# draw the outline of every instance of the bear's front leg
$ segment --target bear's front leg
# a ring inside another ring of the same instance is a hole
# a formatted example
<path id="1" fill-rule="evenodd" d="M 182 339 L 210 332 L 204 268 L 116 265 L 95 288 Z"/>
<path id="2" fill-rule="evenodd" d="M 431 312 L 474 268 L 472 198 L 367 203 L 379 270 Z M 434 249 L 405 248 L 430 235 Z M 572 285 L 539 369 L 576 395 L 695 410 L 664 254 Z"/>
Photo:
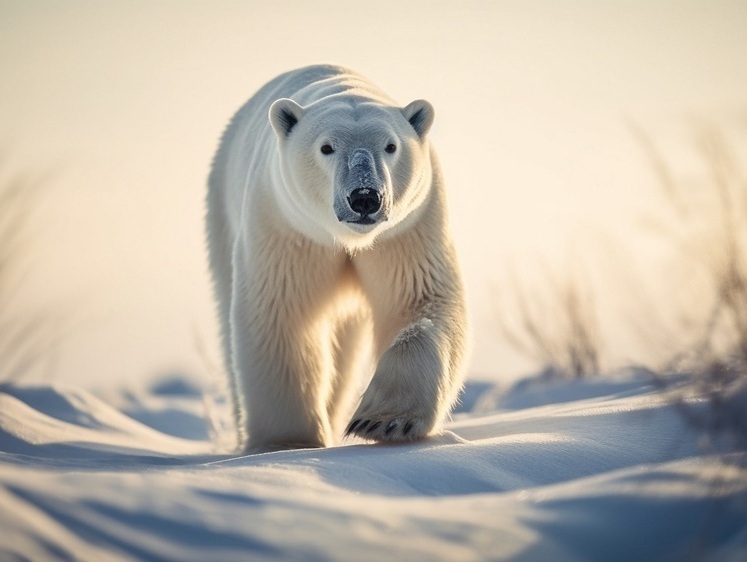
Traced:
<path id="1" fill-rule="evenodd" d="M 340 258 L 326 250 L 290 234 L 275 234 L 269 243 L 258 240 L 237 244 L 233 260 L 236 273 L 231 306 L 231 318 L 234 388 L 238 395 L 238 425 L 244 449 L 252 452 L 328 446 L 334 442 L 327 409 L 333 368 L 332 335 L 324 319 L 324 309 L 336 289 L 340 266 Z"/>
<path id="2" fill-rule="evenodd" d="M 347 434 L 354 434 L 368 439 L 381 440 L 414 440 L 429 434 L 451 406 L 453 385 L 450 380 L 449 351 L 430 319 L 423 318 L 405 328 L 381 358 L 374 376 L 361 401 L 347 430 Z"/>
<path id="3" fill-rule="evenodd" d="M 438 428 L 456 400 L 462 387 L 467 335 L 465 303 L 459 274 L 450 245 L 434 245 L 414 244 L 405 239 L 381 244 L 371 256 L 361 257 L 357 264 L 360 275 L 372 304 L 380 353 L 376 371 L 345 433 L 380 441 L 401 441 L 422 438 Z"/>
<path id="4" fill-rule="evenodd" d="M 288 311 L 274 310 L 271 314 L 247 303 L 242 314 L 244 319 L 252 319 L 249 323 L 236 323 L 234 327 L 234 369 L 238 378 L 237 390 L 240 394 L 240 412 L 238 422 L 244 450 L 248 452 L 262 452 L 286 449 L 324 447 L 332 444 L 333 438 L 326 408 L 329 380 L 332 367 L 330 359 L 331 351 L 324 346 L 326 340 L 322 337 L 317 340 L 310 337 L 302 327 L 286 323 L 282 318 Z M 268 317 L 273 325 L 268 326 Z"/>

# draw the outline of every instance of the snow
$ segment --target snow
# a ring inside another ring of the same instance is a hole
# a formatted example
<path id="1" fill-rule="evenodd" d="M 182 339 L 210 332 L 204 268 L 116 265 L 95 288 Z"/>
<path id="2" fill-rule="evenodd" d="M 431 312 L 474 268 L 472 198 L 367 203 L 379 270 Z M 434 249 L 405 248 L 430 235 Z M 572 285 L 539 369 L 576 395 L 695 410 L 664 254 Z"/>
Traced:
<path id="1" fill-rule="evenodd" d="M 566 382 L 549 377 L 528 379 L 507 390 L 479 381 L 468 384 L 462 405 L 443 434 L 424 441 L 400 445 L 372 445 L 348 439 L 340 447 L 239 456 L 217 450 L 216 426 L 205 395 L 185 381 L 164 379 L 145 391 L 110 393 L 105 400 L 82 388 L 62 385 L 1 387 L 0 394 L 0 560 L 430 560 L 747 560 L 747 456 L 743 442 L 727 434 L 704 445 L 703 432 L 690 424 L 682 409 L 707 414 L 708 402 L 703 395 L 675 401 L 682 389 L 654 384 L 646 373 L 631 371 L 593 379 Z"/>

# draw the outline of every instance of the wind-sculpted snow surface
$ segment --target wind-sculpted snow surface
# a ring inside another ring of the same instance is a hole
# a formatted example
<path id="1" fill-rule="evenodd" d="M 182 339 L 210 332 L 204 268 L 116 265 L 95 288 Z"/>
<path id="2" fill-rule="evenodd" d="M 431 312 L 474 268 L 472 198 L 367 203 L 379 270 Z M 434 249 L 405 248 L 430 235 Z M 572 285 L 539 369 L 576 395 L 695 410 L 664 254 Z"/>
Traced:
<path id="1" fill-rule="evenodd" d="M 611 380 L 523 384 L 504 394 L 482 383 L 467 389 L 472 411 L 458 413 L 441 437 L 402 445 L 368 445 L 349 441 L 346 446 L 237 457 L 212 451 L 200 395 L 186 386 L 129 397 L 113 406 L 80 389 L 68 387 L 4 387 L 0 393 L 0 560 L 342 560 L 576 560 L 744 560 L 747 553 L 747 475 L 744 446 L 737 441 L 719 444 L 721 455 L 702 451 L 701 436 L 671 404 L 670 398 L 640 375 Z M 687 407 L 705 408 L 695 397 Z"/>

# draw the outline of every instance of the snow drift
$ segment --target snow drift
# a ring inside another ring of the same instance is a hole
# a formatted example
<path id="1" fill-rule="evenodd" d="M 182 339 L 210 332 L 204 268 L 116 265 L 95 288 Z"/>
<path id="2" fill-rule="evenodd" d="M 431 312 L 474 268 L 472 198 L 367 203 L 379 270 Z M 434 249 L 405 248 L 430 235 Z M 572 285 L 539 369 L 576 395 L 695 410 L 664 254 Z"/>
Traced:
<path id="1" fill-rule="evenodd" d="M 686 421 L 671 394 L 640 373 L 629 372 L 613 378 L 583 381 L 526 381 L 505 393 L 486 383 L 469 384 L 461 409 L 440 437 L 405 445 L 372 445 L 351 441 L 335 448 L 237 456 L 214 451 L 200 391 L 178 381 L 166 381 L 142 395 L 129 394 L 104 402 L 85 390 L 59 385 L 44 387 L 5 386 L 0 393 L 0 559 L 19 560 L 461 560 L 744 560 L 747 555 L 747 475 L 744 444 L 728 436 L 703 448 L 703 433 Z M 707 409 L 703 397 L 693 396 L 683 407 Z"/>

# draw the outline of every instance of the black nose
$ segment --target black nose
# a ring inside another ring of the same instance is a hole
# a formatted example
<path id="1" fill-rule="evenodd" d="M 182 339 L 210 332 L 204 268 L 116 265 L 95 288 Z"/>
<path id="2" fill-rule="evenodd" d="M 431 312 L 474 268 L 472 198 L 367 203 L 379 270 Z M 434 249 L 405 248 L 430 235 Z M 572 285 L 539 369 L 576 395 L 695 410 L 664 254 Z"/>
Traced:
<path id="1" fill-rule="evenodd" d="M 381 206 L 381 198 L 377 190 L 366 188 L 359 188 L 352 191 L 348 199 L 350 207 L 353 211 L 363 216 L 366 216 L 377 212 Z"/>

